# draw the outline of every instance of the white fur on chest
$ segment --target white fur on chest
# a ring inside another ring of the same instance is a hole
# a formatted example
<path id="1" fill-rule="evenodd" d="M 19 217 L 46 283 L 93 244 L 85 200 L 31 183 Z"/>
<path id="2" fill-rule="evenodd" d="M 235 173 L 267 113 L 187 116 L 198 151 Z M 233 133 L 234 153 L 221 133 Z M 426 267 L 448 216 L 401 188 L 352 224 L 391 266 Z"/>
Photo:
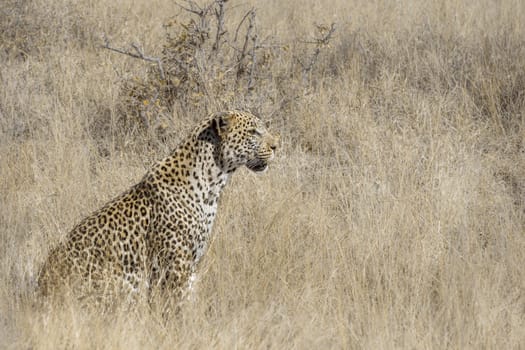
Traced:
<path id="1" fill-rule="evenodd" d="M 200 189 L 196 191 L 196 198 L 199 198 L 199 207 L 200 225 L 202 232 L 200 232 L 198 242 L 197 242 L 195 263 L 198 263 L 207 250 L 211 237 L 213 225 L 217 214 L 218 204 L 221 191 L 228 181 L 229 176 L 223 173 L 210 183 L 200 183 L 201 187 Z M 199 188 L 197 184 L 199 180 L 192 180 L 192 184 L 194 188 Z"/>

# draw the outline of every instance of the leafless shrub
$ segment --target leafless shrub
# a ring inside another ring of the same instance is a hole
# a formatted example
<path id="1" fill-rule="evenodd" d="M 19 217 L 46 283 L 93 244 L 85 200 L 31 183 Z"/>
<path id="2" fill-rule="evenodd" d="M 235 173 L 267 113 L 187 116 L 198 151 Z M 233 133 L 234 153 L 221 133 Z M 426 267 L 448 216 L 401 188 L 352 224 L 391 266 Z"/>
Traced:
<path id="1" fill-rule="evenodd" d="M 148 128 L 152 127 L 158 131 L 164 130 L 175 109 L 185 110 L 189 108 L 201 109 L 205 112 L 238 104 L 257 105 L 257 100 L 273 89 L 280 89 L 272 84 L 292 78 L 289 74 L 295 74 L 293 56 L 287 53 L 290 67 L 284 70 L 275 67 L 274 58 L 284 54 L 290 46 L 281 42 L 270 36 L 263 36 L 258 25 L 256 8 L 248 8 L 237 24 L 229 19 L 229 11 L 224 0 L 216 0 L 201 6 L 196 1 L 188 0 L 176 5 L 190 18 L 180 21 L 176 16 L 164 25 L 166 34 L 160 57 L 146 56 L 136 44 L 132 44 L 130 49 L 114 48 L 106 38 L 103 48 L 154 63 L 146 79 L 126 81 L 123 91 L 126 95 L 123 115 L 131 116 Z M 335 24 L 327 26 L 317 25 L 319 36 L 312 41 L 302 41 L 305 50 L 301 51 L 303 56 L 311 44 L 315 45 L 314 52 L 302 59 L 294 58 L 301 63 L 298 73 L 305 75 L 314 69 L 321 51 L 331 40 L 335 31 Z M 276 93 L 289 93 L 288 86 L 281 85 L 282 90 Z"/>

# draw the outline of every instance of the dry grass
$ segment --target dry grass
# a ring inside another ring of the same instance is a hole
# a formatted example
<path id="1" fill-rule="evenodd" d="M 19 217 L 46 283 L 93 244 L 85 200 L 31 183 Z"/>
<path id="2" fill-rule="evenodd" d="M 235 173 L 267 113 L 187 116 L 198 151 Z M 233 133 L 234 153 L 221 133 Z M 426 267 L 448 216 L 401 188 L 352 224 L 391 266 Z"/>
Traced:
<path id="1" fill-rule="evenodd" d="M 293 46 L 297 39 L 312 35 L 312 22 L 338 22 L 337 37 L 319 56 L 318 66 L 308 81 L 292 74 L 284 90 L 276 80 L 265 85 L 265 99 L 255 102 L 259 112 L 270 119 L 283 138 L 279 158 L 268 173 L 258 177 L 245 169 L 238 172 L 222 198 L 214 242 L 202 267 L 196 297 L 177 318 L 164 323 L 143 304 L 107 315 L 83 309 L 68 300 L 61 309 L 34 307 L 34 277 L 47 252 L 79 219 L 139 179 L 153 161 L 165 155 L 204 110 L 195 107 L 184 113 L 176 108 L 172 123 L 173 137 L 164 142 L 147 138 L 148 134 L 120 127 L 122 80 L 147 75 L 147 64 L 98 48 L 102 31 L 119 43 L 140 42 L 148 53 L 157 54 L 163 40 L 162 24 L 179 9 L 170 1 L 80 1 L 73 3 L 64 0 L 6 1 L 0 10 L 0 348 L 356 348 L 515 349 L 525 347 L 525 3 L 518 0 L 459 2 L 450 0 L 374 1 L 257 1 L 260 34 L 270 34 L 291 46 L 273 65 L 277 72 L 303 51 Z M 233 10 L 233 19 L 244 12 Z"/>

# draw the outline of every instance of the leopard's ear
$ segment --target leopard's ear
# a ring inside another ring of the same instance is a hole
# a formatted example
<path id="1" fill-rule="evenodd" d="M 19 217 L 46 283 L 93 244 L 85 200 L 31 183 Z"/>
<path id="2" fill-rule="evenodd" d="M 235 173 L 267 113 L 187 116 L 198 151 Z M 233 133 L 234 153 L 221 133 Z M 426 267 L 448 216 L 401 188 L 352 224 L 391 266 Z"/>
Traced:
<path id="1" fill-rule="evenodd" d="M 228 131 L 231 125 L 233 117 L 231 113 L 227 112 L 219 112 L 213 117 L 212 122 L 212 126 L 216 132 L 220 137 L 223 137 Z"/>

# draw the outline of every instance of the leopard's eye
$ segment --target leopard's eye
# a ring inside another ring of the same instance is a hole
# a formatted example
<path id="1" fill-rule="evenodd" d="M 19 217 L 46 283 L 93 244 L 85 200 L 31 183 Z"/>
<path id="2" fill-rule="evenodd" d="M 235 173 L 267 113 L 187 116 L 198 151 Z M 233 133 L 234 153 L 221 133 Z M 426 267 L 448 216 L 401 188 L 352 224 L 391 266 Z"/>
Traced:
<path id="1" fill-rule="evenodd" d="M 262 134 L 259 130 L 255 129 L 251 129 L 250 132 L 250 134 L 257 136 L 261 136 Z"/>

